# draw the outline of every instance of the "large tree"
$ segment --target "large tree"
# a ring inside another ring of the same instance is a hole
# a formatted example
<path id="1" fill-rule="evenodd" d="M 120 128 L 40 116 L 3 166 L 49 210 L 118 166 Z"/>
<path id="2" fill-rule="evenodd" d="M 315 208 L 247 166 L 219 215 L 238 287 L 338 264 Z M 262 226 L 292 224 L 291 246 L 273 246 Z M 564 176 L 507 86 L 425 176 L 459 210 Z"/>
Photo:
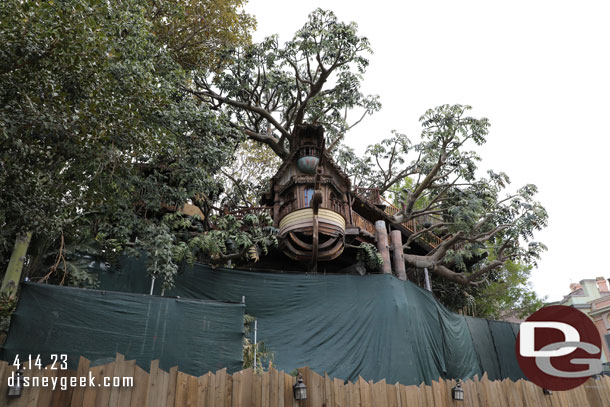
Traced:
<path id="1" fill-rule="evenodd" d="M 534 266 L 545 246 L 533 239 L 533 233 L 547 225 L 547 214 L 543 206 L 533 198 L 538 188 L 530 184 L 511 190 L 509 176 L 489 170 L 485 176 L 481 176 L 476 164 L 481 158 L 469 147 L 485 144 L 489 126 L 488 119 L 468 116 L 469 106 L 445 105 L 427 111 L 421 118 L 423 128 L 420 142 L 414 144 L 404 135 L 395 132 L 392 137 L 369 147 L 364 158 L 351 161 L 346 170 L 358 178 L 362 185 L 378 188 L 382 193 L 393 190 L 399 211 L 393 216 L 393 225 L 410 224 L 417 230 L 405 241 L 405 263 L 412 268 L 425 268 L 443 278 L 462 285 L 476 285 L 484 282 L 491 272 L 503 268 L 510 261 Z M 412 250 L 413 241 L 432 235 L 443 238 L 441 242 L 428 252 L 415 254 Z M 343 156 L 352 154 L 348 149 L 339 153 L 339 162 L 348 162 Z"/>
<path id="2" fill-rule="evenodd" d="M 309 15 L 309 20 L 286 44 L 280 45 L 276 36 L 269 37 L 260 43 L 234 49 L 227 57 L 229 63 L 223 71 L 205 72 L 197 76 L 188 90 L 214 108 L 221 109 L 229 114 L 236 129 L 246 137 L 269 146 L 281 159 L 286 157 L 293 141 L 295 127 L 305 122 L 321 124 L 325 127 L 328 145 L 331 150 L 342 140 L 346 133 L 368 115 L 381 108 L 377 96 L 366 96 L 359 91 L 362 78 L 368 65 L 367 54 L 371 53 L 368 39 L 358 35 L 356 23 L 341 23 L 332 12 L 318 9 Z"/>
<path id="3" fill-rule="evenodd" d="M 339 22 L 332 12 L 318 9 L 311 13 L 307 22 L 290 41 L 280 47 L 276 37 L 270 37 L 260 43 L 236 49 L 227 57 L 230 62 L 225 70 L 198 76 L 188 90 L 214 108 L 226 112 L 231 118 L 233 127 L 250 139 L 268 146 L 281 160 L 287 157 L 294 135 L 295 126 L 305 122 L 322 124 L 326 130 L 327 146 L 334 154 L 336 161 L 353 177 L 354 185 L 378 188 L 383 195 L 393 193 L 399 210 L 392 220 L 395 227 L 408 222 L 417 230 L 406 241 L 404 247 L 407 266 L 412 269 L 426 268 L 440 278 L 462 286 L 480 285 L 511 260 L 527 266 L 534 265 L 545 246 L 533 240 L 533 233 L 546 225 L 547 213 L 534 198 L 537 188 L 531 184 L 505 193 L 510 180 L 506 174 L 490 171 L 483 177 L 477 168 L 478 154 L 468 148 L 486 142 L 489 120 L 467 116 L 468 106 L 446 105 L 427 111 L 421 119 L 423 128 L 420 142 L 414 144 L 405 135 L 395 132 L 390 138 L 369 147 L 364 157 L 360 157 L 350 148 L 341 144 L 347 131 L 369 114 L 381 108 L 376 96 L 364 96 L 360 91 L 361 80 L 368 64 L 366 56 L 371 52 L 367 38 L 358 35 L 356 24 Z M 427 239 L 433 235 L 442 238 L 442 242 L 426 253 L 414 251 L 413 242 L 419 239 Z M 347 117 L 356 114 L 351 122 Z"/>
<path id="4" fill-rule="evenodd" d="M 0 142 L 0 258 L 8 259 L 17 237 L 17 246 L 28 242 L 18 236 L 33 236 L 27 264 L 30 270 L 62 281 L 79 276 L 69 257 L 72 247 L 97 247 L 97 251 L 107 257 L 128 247 L 149 253 L 150 271 L 170 282 L 181 250 L 201 226 L 191 220 L 177 221 L 162 208 L 176 208 L 190 201 L 205 207 L 220 188 L 214 176 L 231 157 L 236 144 L 226 120 L 182 89 L 192 80 L 190 68 L 195 63 L 208 63 L 217 68 L 224 48 L 237 46 L 247 40 L 253 21 L 236 8 L 244 2 L 127 0 L 119 2 L 73 0 L 50 2 L 7 0 L 0 4 Z"/>

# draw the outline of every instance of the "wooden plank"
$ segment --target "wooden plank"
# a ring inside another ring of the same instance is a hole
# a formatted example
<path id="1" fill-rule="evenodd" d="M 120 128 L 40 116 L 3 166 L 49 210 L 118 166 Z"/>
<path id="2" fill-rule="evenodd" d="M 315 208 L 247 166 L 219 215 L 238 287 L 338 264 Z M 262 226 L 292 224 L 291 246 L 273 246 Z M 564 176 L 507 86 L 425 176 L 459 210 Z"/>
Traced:
<path id="1" fill-rule="evenodd" d="M 218 370 L 215 375 L 215 398 L 214 405 L 217 407 L 224 407 L 225 403 L 225 394 L 226 378 L 227 374 L 226 372 L 226 368 Z"/>
<path id="2" fill-rule="evenodd" d="M 103 387 L 103 377 L 111 375 L 114 370 L 116 362 L 111 362 L 104 365 L 98 366 L 99 370 L 96 374 L 99 374 L 99 382 L 96 383 L 102 385 L 97 388 L 95 399 L 95 407 L 108 407 L 110 398 L 111 390 L 109 387 Z M 59 377 L 59 371 L 57 376 Z"/>
<path id="3" fill-rule="evenodd" d="M 237 407 L 239 402 L 240 386 L 241 386 L 240 382 L 241 378 L 241 372 L 237 372 L 232 375 L 232 402 L 231 406 L 233 407 Z"/>
<path id="4" fill-rule="evenodd" d="M 53 392 L 52 383 L 53 378 L 55 378 L 57 374 L 57 370 L 51 369 L 51 365 L 46 367 L 44 373 L 44 377 L 46 377 L 48 381 L 48 386 L 40 388 L 40 393 L 38 398 L 37 407 L 47 407 L 51 405 L 52 396 Z M 94 404 L 84 399 L 83 403 L 83 407 L 94 407 Z M 1 399 L 2 398 L 0 393 L 0 405 L 4 405 Z M 96 394 L 96 388 L 91 388 L 94 394 Z M 6 392 L 1 393 L 6 395 Z M 7 369 L 8 372 L 8 366 Z"/>
<path id="5" fill-rule="evenodd" d="M 208 392 L 209 392 L 208 383 L 209 385 L 209 374 L 205 374 L 200 376 L 197 380 L 198 406 L 202 407 L 206 405 Z M 188 380 L 187 383 L 188 386 Z"/>
<path id="6" fill-rule="evenodd" d="M 225 393 L 225 402 L 224 407 L 231 407 L 232 405 L 232 397 L 233 379 L 231 375 L 227 374 L 226 378 Z"/>
<path id="7" fill-rule="evenodd" d="M 71 378 L 76 376 L 76 371 L 70 370 L 59 370 L 57 375 L 58 381 L 57 387 L 52 396 L 51 401 L 51 407 L 60 407 L 69 406 L 73 392 L 74 388 L 70 386 Z M 65 386 L 65 390 L 62 390 L 60 384 L 63 380 Z"/>
<path id="8" fill-rule="evenodd" d="M 38 402 L 39 397 L 41 388 L 40 379 L 44 375 L 44 371 L 36 367 L 30 371 L 29 375 L 30 379 L 30 387 L 28 388 L 27 397 L 24 393 L 21 397 L 22 401 L 22 405 L 28 407 L 36 407 Z"/>
<path id="9" fill-rule="evenodd" d="M 333 392 L 333 398 L 334 402 L 333 407 L 347 407 L 346 401 L 345 386 L 342 380 L 338 379 L 339 378 L 334 378 L 332 382 Z"/>
<path id="10" fill-rule="evenodd" d="M 79 382 L 79 386 L 75 388 L 73 394 L 70 406 L 73 407 L 81 407 L 83 404 L 84 393 L 86 388 L 80 386 L 80 378 L 88 376 L 90 364 L 90 361 L 82 356 L 80 356 L 77 371 L 77 375 Z"/>
<path id="11" fill-rule="evenodd" d="M 479 392 L 479 398 L 481 406 L 493 405 L 492 397 L 489 393 L 489 388 L 488 384 L 489 382 L 487 372 L 484 372 L 480 380 L 475 382 L 477 386 L 476 386 Z"/>
<path id="12" fill-rule="evenodd" d="M 213 373 L 209 372 L 207 374 L 207 384 L 208 382 L 206 397 L 206 406 L 209 407 L 214 407 L 215 405 L 215 401 L 216 381 L 216 377 Z"/>
<path id="13" fill-rule="evenodd" d="M 242 407 L 248 407 L 252 405 L 251 402 L 253 400 L 252 393 L 253 374 L 253 370 L 250 368 L 242 371 L 242 375 L 240 379 L 240 388 L 239 397 L 237 401 L 237 406 Z"/>
<path id="14" fill-rule="evenodd" d="M 186 407 L 187 391 L 187 387 L 188 381 L 187 374 L 181 372 L 177 372 L 177 376 L 175 390 L 175 407 Z"/>
<path id="15" fill-rule="evenodd" d="M 178 366 L 174 366 L 170 368 L 168 379 L 168 385 L 166 397 L 166 407 L 175 407 L 176 391 L 178 371 Z"/>
<path id="16" fill-rule="evenodd" d="M 261 393 L 262 381 L 261 375 L 255 371 L 252 376 L 252 396 L 250 406 L 253 407 L 259 407 L 263 406 L 261 402 L 261 397 L 262 397 Z"/>
<path id="17" fill-rule="evenodd" d="M 358 381 L 355 383 L 359 389 L 361 406 L 364 407 L 373 407 L 374 405 L 372 398 L 371 391 L 369 383 L 365 381 L 362 377 L 359 377 Z"/>
<path id="18" fill-rule="evenodd" d="M 159 360 L 153 360 L 150 365 L 148 385 L 147 387 L 146 406 L 153 407 L 157 405 L 158 387 L 162 384 L 158 383 L 159 379 L 158 373 L 159 367 Z"/>
<path id="19" fill-rule="evenodd" d="M 440 407 L 444 407 L 444 402 L 441 390 L 441 383 L 439 382 L 441 379 L 439 377 L 439 381 L 434 381 L 432 381 L 431 388 L 432 393 L 434 400 L 434 405 Z"/>
<path id="20" fill-rule="evenodd" d="M 332 381 L 326 372 L 325 371 L 323 381 L 324 379 L 324 397 L 323 402 L 324 406 L 334 406 L 335 404 L 334 400 L 333 383 Z"/>
<path id="21" fill-rule="evenodd" d="M 130 407 L 145 407 L 147 402 L 147 395 L 149 378 L 149 374 L 140 367 L 136 365 L 134 369 L 134 385 L 131 396 Z"/>
<path id="22" fill-rule="evenodd" d="M 129 386 L 127 381 L 129 377 L 133 380 L 136 360 L 131 360 L 129 361 L 122 361 L 122 368 L 120 372 L 121 375 L 119 376 L 121 381 L 119 392 L 118 407 L 129 407 L 131 403 L 131 400 L 133 388 L 133 382 L 131 386 Z"/>
<path id="23" fill-rule="evenodd" d="M 419 394 L 419 390 L 418 386 L 410 386 L 400 385 L 402 405 L 410 406 L 420 406 Z"/>
<path id="24" fill-rule="evenodd" d="M 262 375 L 259 376 L 261 385 L 260 396 L 260 405 L 263 406 L 268 406 L 269 404 L 269 394 L 270 374 L 267 370 L 267 372 L 263 372 Z"/>
<path id="25" fill-rule="evenodd" d="M 158 386 L 156 390 L 154 404 L 157 407 L 165 407 L 169 384 L 169 373 L 161 369 L 157 369 L 157 380 Z"/>
<path id="26" fill-rule="evenodd" d="M 308 388 L 311 389 L 311 394 L 309 390 L 308 393 L 309 406 L 314 407 L 322 407 L 324 400 L 324 378 L 312 370 L 308 368 L 309 382 Z"/>
<path id="27" fill-rule="evenodd" d="M 350 402 L 349 406 L 352 407 L 363 407 L 365 406 L 360 389 L 360 386 L 356 383 L 349 383 L 349 402 Z M 361 377 L 360 379 L 365 383 L 366 383 Z"/>
<path id="28" fill-rule="evenodd" d="M 424 390 L 423 394 L 425 395 L 426 402 L 430 405 L 434 405 L 434 397 L 433 390 L 432 386 L 429 386 L 424 384 L 419 387 L 421 387 L 423 386 L 423 390 Z"/>
<path id="29" fill-rule="evenodd" d="M 393 392 L 394 394 L 391 401 L 390 396 L 389 397 L 388 403 L 389 407 L 400 407 L 402 406 L 401 397 L 400 386 L 398 382 L 393 386 Z M 395 405 L 394 403 L 393 405 L 394 401 L 395 399 Z M 388 393 L 389 395 L 389 391 L 388 389 Z"/>
<path id="30" fill-rule="evenodd" d="M 114 369 L 111 374 L 111 378 L 109 405 L 113 407 L 118 406 L 118 400 L 119 396 L 120 388 L 113 385 L 114 380 L 112 379 L 115 377 L 122 377 L 124 368 L 124 356 L 117 352 Z"/>
<path id="31" fill-rule="evenodd" d="M 374 384 L 371 386 L 372 404 L 374 406 L 387 406 L 388 397 L 386 389 L 388 385 L 384 379 Z"/>
<path id="32" fill-rule="evenodd" d="M 278 397 L 278 371 L 272 367 L 269 370 L 269 407 L 278 407 L 279 402 Z"/>
<path id="33" fill-rule="evenodd" d="M 199 402 L 199 394 L 198 390 L 199 381 L 197 377 L 191 375 L 187 375 L 187 379 L 186 404 L 187 407 L 194 407 L 198 406 Z"/>
<path id="34" fill-rule="evenodd" d="M 295 377 L 292 376 L 284 372 L 283 380 L 284 384 L 283 388 L 284 402 L 284 407 L 292 407 L 296 406 L 296 402 L 293 395 L 293 386 L 295 382 Z"/>
<path id="35" fill-rule="evenodd" d="M 608 405 L 602 401 L 599 389 L 594 379 L 589 379 L 581 386 L 585 389 L 587 399 L 591 407 L 607 407 Z"/>

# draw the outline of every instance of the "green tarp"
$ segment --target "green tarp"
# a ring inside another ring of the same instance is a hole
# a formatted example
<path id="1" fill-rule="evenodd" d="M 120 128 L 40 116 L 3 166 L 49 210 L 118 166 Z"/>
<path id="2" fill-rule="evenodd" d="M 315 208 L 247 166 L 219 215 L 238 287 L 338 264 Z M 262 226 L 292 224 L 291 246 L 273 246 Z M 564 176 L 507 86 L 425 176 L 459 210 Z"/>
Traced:
<path id="1" fill-rule="evenodd" d="M 189 299 L 181 299 L 106 291 L 89 290 L 27 283 L 22 285 L 18 307 L 13 315 L 7 340 L 3 348 L 2 358 L 12 362 L 17 354 L 21 360 L 27 359 L 28 355 L 40 355 L 46 365 L 50 362 L 51 354 L 68 354 L 69 368 L 75 369 L 80 355 L 89 359 L 95 364 L 107 363 L 118 352 L 124 354 L 127 359 L 135 359 L 139 365 L 147 370 L 151 360 L 160 359 L 160 366 L 165 370 L 177 364 L 181 371 L 196 375 L 226 367 L 231 372 L 241 370 L 244 305 Z"/>
<path id="2" fill-rule="evenodd" d="M 321 374 L 325 372 L 332 376 L 354 381 L 360 375 L 368 380 L 386 380 L 391 383 L 398 381 L 405 384 L 429 383 L 440 378 L 468 378 L 490 369 L 498 372 L 497 378 L 510 377 L 514 379 L 524 377 L 517 365 L 514 355 L 515 339 L 512 324 L 476 319 L 482 323 L 479 327 L 470 327 L 465 317 L 450 312 L 429 293 L 410 282 L 405 282 L 388 275 L 339 275 L 268 273 L 219 269 L 198 265 L 182 273 L 170 295 L 226 301 L 239 301 L 245 296 L 246 312 L 258 318 L 258 337 L 275 356 L 274 363 L 281 369 L 291 371 L 297 367 L 306 365 Z M 482 335 L 492 339 L 483 346 L 476 339 Z"/>
<path id="3" fill-rule="evenodd" d="M 164 295 L 207 300 L 239 302 L 245 297 L 245 312 L 258 319 L 258 337 L 274 355 L 274 366 L 289 372 L 298 367 L 308 366 L 320 374 L 327 373 L 332 377 L 355 381 L 360 375 L 368 381 L 386 379 L 389 383 L 418 384 L 442 378 L 467 378 L 487 372 L 491 379 L 523 378 L 514 357 L 515 336 L 513 324 L 466 317 L 449 312 L 428 292 L 409 282 L 402 281 L 388 275 L 333 275 L 277 273 L 217 269 L 196 264 L 179 275 L 174 288 Z M 122 270 L 100 273 L 102 288 L 109 290 L 149 293 L 151 280 L 146 274 L 143 259 L 123 262 Z M 94 345 L 70 340 L 75 353 L 83 353 Z M 180 323 L 188 323 L 192 317 L 197 325 L 197 315 L 180 316 Z M 167 337 L 168 343 L 177 348 L 183 345 L 172 342 L 176 336 Z M 235 366 L 236 359 L 230 357 L 223 366 Z M 120 319 L 120 307 L 113 306 L 114 311 Z M 214 339 L 219 349 L 224 339 Z M 226 356 L 218 354 L 218 360 Z"/>

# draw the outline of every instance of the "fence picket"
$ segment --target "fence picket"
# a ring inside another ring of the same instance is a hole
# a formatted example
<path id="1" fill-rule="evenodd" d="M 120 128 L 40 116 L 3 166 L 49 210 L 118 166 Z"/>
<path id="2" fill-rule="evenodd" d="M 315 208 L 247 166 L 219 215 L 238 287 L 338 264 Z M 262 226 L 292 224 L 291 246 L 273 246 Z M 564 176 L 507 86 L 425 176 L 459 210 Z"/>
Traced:
<path id="1" fill-rule="evenodd" d="M 229 375 L 225 369 L 207 373 L 198 378 L 179 371 L 176 366 L 166 372 L 159 368 L 159 361 L 152 361 L 149 373 L 135 365 L 135 361 L 125 361 L 123 356 L 117 354 L 116 360 L 105 365 L 92 367 L 87 359 L 81 357 L 77 371 L 44 369 L 26 369 L 25 377 L 36 378 L 58 379 L 58 388 L 35 386 L 24 387 L 21 398 L 6 400 L 8 377 L 15 371 L 15 367 L 0 361 L 0 404 L 12 407 L 115 407 L 268 407 L 454 407 L 458 405 L 452 400 L 451 392 L 456 383 L 453 379 L 432 381 L 431 385 L 407 386 L 399 384 L 387 384 L 385 380 L 374 383 L 361 377 L 354 383 L 325 375 L 321 376 L 307 367 L 299 369 L 307 386 L 308 398 L 301 404 L 293 398 L 293 386 L 297 378 L 272 368 L 261 374 L 255 374 L 251 368 Z M 610 407 L 610 377 L 602 377 L 597 380 L 591 379 L 576 389 L 544 395 L 542 389 L 529 381 L 521 380 L 514 382 L 509 379 L 491 382 L 485 373 L 479 381 L 477 376 L 462 383 L 465 394 L 465 401 L 459 404 L 464 407 L 480 407 L 489 406 L 512 407 Z M 71 377 L 88 377 L 90 373 L 95 383 L 102 383 L 104 377 L 117 378 L 133 377 L 133 386 L 101 386 L 75 387 L 68 385 L 65 390 L 61 390 L 62 378 L 69 381 Z"/>

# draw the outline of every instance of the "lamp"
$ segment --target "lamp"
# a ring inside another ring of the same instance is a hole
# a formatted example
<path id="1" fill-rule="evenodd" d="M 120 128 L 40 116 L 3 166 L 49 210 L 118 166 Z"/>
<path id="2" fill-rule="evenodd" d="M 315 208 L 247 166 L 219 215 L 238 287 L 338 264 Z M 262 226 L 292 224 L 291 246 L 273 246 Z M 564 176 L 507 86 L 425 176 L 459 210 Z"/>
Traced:
<path id="1" fill-rule="evenodd" d="M 302 376 L 299 372 L 298 380 L 297 378 L 297 383 L 294 384 L 293 389 L 294 396 L 295 400 L 303 400 L 307 399 L 307 390 L 306 386 L 303 382 Z"/>
<path id="2" fill-rule="evenodd" d="M 11 398 L 15 398 L 20 397 L 23 389 L 22 379 L 24 372 L 23 367 L 19 366 L 14 377 L 15 378 L 11 381 L 9 377 L 9 381 L 8 392 L 7 396 Z"/>
<path id="3" fill-rule="evenodd" d="M 552 395 L 552 391 L 547 389 L 544 389 L 543 387 L 543 394 L 548 395 Z"/>
<path id="4" fill-rule="evenodd" d="M 452 388 L 452 399 L 458 401 L 463 401 L 464 399 L 464 391 L 461 386 L 461 381 L 458 379 L 456 386 Z"/>

